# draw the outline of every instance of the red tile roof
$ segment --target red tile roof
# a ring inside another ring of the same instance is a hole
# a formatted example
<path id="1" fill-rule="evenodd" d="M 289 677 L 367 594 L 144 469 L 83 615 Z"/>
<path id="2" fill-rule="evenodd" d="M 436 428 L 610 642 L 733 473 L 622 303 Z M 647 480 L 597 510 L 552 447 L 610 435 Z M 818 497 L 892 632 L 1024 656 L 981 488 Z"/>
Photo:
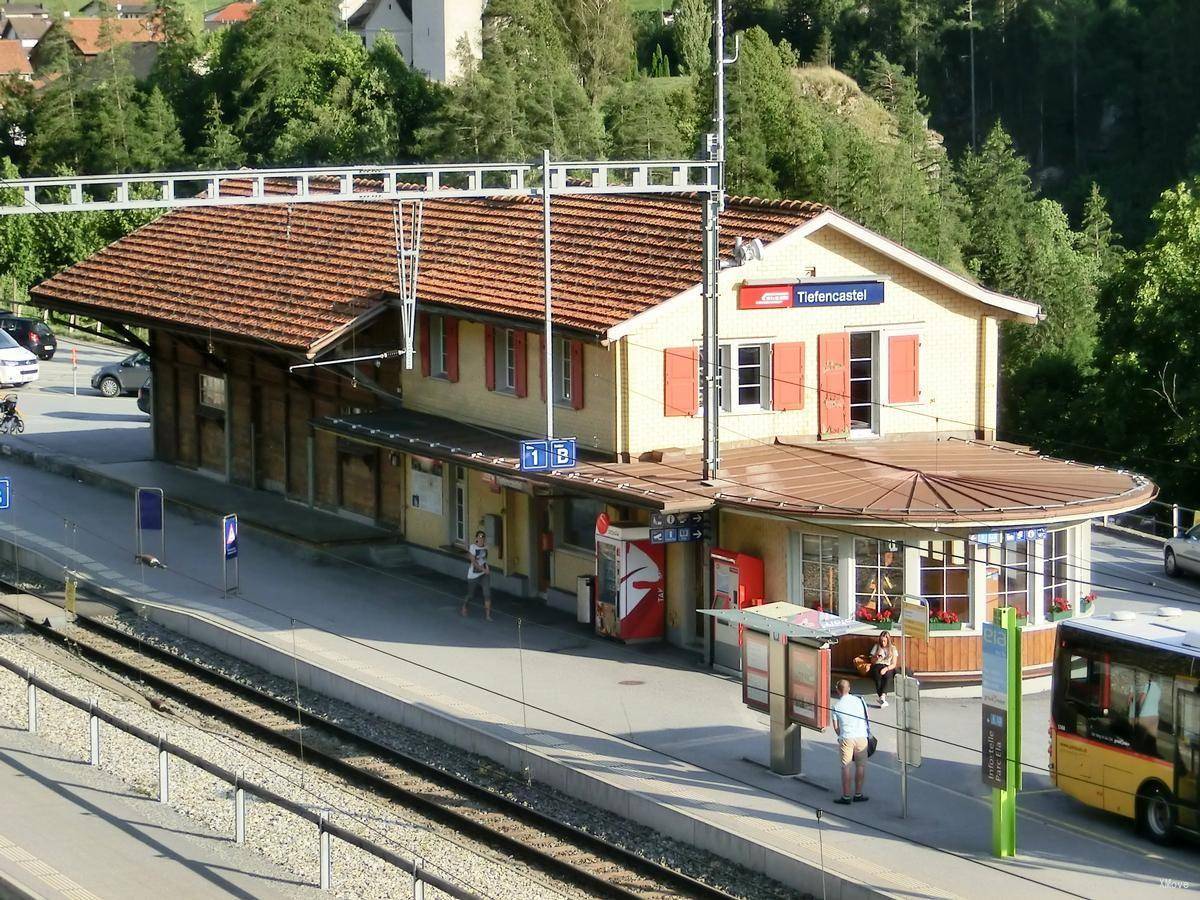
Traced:
<path id="1" fill-rule="evenodd" d="M 32 75 L 32 69 L 28 57 L 27 52 L 19 40 L 0 40 L 0 75 Z"/>
<path id="2" fill-rule="evenodd" d="M 398 290 L 391 202 L 354 202 L 342 203 L 196 208 L 173 211 L 33 288 L 34 301 L 114 314 L 145 323 L 161 322 L 256 338 L 303 350 Z M 572 196 L 553 200 L 553 269 L 555 316 L 561 326 L 596 334 L 695 285 L 701 276 L 700 201 L 694 196 Z M 418 303 L 536 323 L 543 318 L 541 201 L 522 199 L 425 200 L 418 288 Z M 723 250 L 727 252 L 736 236 L 771 242 L 819 214 L 825 207 L 806 202 L 733 198 L 722 218 Z"/>
<path id="3" fill-rule="evenodd" d="M 66 18 L 61 24 L 66 27 L 72 41 L 81 53 L 88 57 L 98 55 L 106 46 L 101 34 L 104 20 L 100 18 Z M 145 18 L 110 19 L 112 33 L 108 40 L 113 44 L 157 42 L 162 40 L 161 32 L 155 28 L 150 20 Z"/>
<path id="4" fill-rule="evenodd" d="M 204 15 L 205 22 L 226 23 L 245 22 L 257 5 L 257 0 L 237 0 Z"/>

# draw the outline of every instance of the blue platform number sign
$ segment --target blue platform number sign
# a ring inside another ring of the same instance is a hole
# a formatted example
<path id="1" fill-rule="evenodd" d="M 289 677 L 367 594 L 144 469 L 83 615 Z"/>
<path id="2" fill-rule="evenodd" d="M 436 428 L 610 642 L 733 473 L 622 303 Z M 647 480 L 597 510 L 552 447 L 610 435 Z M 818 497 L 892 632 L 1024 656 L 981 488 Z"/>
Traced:
<path id="1" fill-rule="evenodd" d="M 223 537 L 225 560 L 237 558 L 238 554 L 238 522 L 236 514 L 230 514 L 223 518 Z"/>
<path id="2" fill-rule="evenodd" d="M 10 508 L 11 504 L 11 486 L 9 478 L 0 478 L 0 510 L 5 510 Z"/>
<path id="3" fill-rule="evenodd" d="M 577 462 L 577 443 L 575 437 L 549 440 L 532 440 L 522 441 L 520 447 L 520 470 L 528 472 L 541 472 L 574 468 Z"/>

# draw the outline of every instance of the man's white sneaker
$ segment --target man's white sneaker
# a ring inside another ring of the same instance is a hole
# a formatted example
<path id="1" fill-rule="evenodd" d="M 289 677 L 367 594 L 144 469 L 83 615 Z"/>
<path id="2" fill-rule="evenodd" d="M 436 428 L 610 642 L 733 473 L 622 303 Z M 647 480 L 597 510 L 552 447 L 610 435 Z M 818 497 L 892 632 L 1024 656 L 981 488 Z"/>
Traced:
<path id="1" fill-rule="evenodd" d="M 886 697 L 880 699 L 880 707 L 885 709 L 889 705 Z"/>

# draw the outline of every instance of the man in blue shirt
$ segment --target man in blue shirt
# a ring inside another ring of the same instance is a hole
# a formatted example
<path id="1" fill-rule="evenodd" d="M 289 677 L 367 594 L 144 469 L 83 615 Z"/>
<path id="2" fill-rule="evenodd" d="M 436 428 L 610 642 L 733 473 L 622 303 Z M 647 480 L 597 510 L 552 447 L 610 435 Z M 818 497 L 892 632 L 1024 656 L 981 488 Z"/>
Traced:
<path id="1" fill-rule="evenodd" d="M 865 802 L 868 798 L 863 794 L 869 734 L 866 703 L 861 698 L 850 693 L 850 682 L 846 679 L 840 679 L 836 686 L 838 697 L 831 708 L 834 727 L 839 739 L 842 769 L 842 796 L 834 802 L 848 805 L 852 802 Z M 855 792 L 852 798 L 850 792 L 852 763 L 855 770 L 854 782 Z"/>

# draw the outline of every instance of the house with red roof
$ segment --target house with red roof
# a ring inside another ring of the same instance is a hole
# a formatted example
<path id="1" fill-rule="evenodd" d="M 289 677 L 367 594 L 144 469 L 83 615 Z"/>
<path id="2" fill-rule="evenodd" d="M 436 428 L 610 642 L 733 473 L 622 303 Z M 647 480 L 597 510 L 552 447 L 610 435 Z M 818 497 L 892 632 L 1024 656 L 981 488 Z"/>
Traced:
<path id="1" fill-rule="evenodd" d="M 19 78 L 28 81 L 32 79 L 33 70 L 26 51 L 19 40 L 0 40 L 0 76 Z"/>
<path id="2" fill-rule="evenodd" d="M 257 5 L 257 0 L 233 0 L 235 1 L 209 11 L 204 14 L 204 26 L 206 30 L 212 31 L 246 22 Z"/>
<path id="3" fill-rule="evenodd" d="M 486 533 L 493 585 L 527 600 L 575 610 L 599 632 L 621 640 L 671 641 L 729 669 L 741 665 L 740 633 L 697 611 L 781 600 L 848 618 L 889 624 L 906 596 L 923 596 L 941 626 L 925 640 L 911 640 L 908 659 L 924 680 L 979 678 L 982 627 L 997 606 L 1015 606 L 1025 618 L 1025 673 L 1044 674 L 1052 659 L 1056 618 L 1090 613 L 1091 522 L 1147 504 L 1157 488 L 1136 474 L 1057 460 L 996 439 L 1000 323 L 1038 324 L 1039 305 L 990 290 L 817 203 L 730 197 L 721 219 L 718 379 L 706 387 L 701 360 L 701 199 L 684 193 L 649 196 L 561 195 L 552 201 L 552 332 L 546 342 L 541 200 L 533 197 L 439 198 L 422 202 L 414 341 L 406 347 L 398 280 L 398 223 L 411 222 L 414 207 L 391 200 L 193 207 L 172 211 L 31 289 L 32 302 L 54 311 L 99 319 L 137 343 L 134 327 L 151 333 L 154 455 L 160 460 L 388 529 L 426 566 L 461 580 L 466 546 L 480 529 Z M 704 478 L 701 398 L 707 390 L 720 410 L 720 452 L 714 477 Z M 866 648 L 851 636 L 834 647 L 834 664 L 846 668 Z"/>

